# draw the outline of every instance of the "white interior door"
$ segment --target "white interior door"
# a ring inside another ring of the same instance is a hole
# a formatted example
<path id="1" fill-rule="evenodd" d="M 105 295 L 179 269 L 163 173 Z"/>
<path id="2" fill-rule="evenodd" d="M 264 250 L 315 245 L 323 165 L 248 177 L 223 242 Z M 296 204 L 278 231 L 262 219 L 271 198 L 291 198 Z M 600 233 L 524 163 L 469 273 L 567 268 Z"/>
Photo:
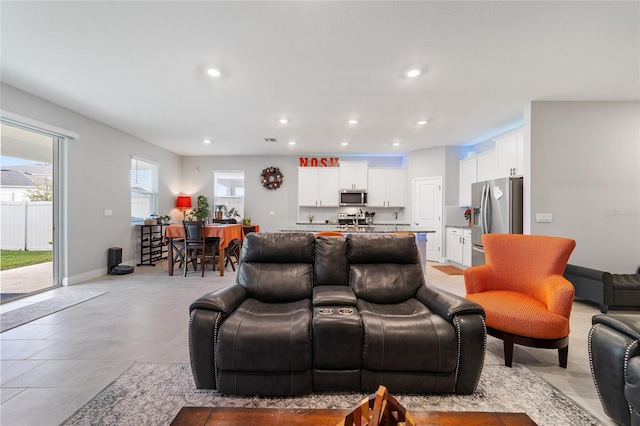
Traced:
<path id="1" fill-rule="evenodd" d="M 427 178 L 418 178 L 413 180 L 413 220 L 414 226 L 434 229 L 437 232 L 427 234 L 426 260 L 430 261 L 441 262 L 442 258 L 442 177 L 429 177 Z"/>

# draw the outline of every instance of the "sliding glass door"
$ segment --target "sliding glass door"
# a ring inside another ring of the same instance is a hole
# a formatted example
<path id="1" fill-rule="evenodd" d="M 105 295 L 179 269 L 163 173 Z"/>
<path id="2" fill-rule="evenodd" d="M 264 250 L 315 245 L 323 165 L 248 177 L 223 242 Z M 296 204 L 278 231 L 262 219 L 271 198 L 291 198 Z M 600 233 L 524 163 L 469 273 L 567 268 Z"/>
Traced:
<path id="1" fill-rule="evenodd" d="M 1 157 L 0 208 L 1 228 L 0 233 L 1 297 L 4 302 L 60 285 L 59 260 L 59 239 L 57 234 L 60 217 L 58 213 L 59 199 L 59 150 L 62 139 L 18 126 L 1 123 Z"/>

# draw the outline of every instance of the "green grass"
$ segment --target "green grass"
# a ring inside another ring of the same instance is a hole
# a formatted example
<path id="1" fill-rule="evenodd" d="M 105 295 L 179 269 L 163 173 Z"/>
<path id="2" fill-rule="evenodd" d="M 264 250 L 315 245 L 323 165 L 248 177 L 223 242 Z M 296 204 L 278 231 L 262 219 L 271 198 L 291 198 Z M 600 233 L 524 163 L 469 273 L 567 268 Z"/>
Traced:
<path id="1" fill-rule="evenodd" d="M 52 251 L 31 251 L 9 250 L 0 250 L 0 270 L 5 270 L 52 261 Z"/>

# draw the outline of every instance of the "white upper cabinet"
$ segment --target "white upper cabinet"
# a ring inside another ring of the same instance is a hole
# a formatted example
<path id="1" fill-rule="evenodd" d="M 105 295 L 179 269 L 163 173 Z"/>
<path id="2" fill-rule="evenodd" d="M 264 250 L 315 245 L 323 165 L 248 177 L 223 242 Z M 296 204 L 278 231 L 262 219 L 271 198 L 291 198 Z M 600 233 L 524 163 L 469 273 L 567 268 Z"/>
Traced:
<path id="1" fill-rule="evenodd" d="M 506 177 L 524 174 L 524 131 L 521 129 L 510 133 L 494 140 L 496 148 L 497 158 L 498 177 Z"/>
<path id="2" fill-rule="evenodd" d="M 481 154 L 477 156 L 477 181 L 480 182 L 494 179 L 498 177 L 497 164 L 497 154 L 495 150 L 491 150 Z"/>
<path id="3" fill-rule="evenodd" d="M 477 182 L 477 157 L 472 157 L 459 161 L 459 206 L 471 206 L 471 184 Z"/>
<path id="4" fill-rule="evenodd" d="M 368 193 L 368 207 L 404 207 L 406 202 L 406 174 L 405 169 L 391 168 L 372 168 L 368 170 L 368 180 L 369 184 Z"/>
<path id="5" fill-rule="evenodd" d="M 368 162 L 356 161 L 351 162 L 347 161 L 341 161 L 339 166 L 340 174 L 339 189 L 362 189 L 366 190 L 368 187 Z"/>
<path id="6" fill-rule="evenodd" d="M 340 172 L 338 167 L 298 167 L 298 206 L 326 207 L 339 207 Z"/>

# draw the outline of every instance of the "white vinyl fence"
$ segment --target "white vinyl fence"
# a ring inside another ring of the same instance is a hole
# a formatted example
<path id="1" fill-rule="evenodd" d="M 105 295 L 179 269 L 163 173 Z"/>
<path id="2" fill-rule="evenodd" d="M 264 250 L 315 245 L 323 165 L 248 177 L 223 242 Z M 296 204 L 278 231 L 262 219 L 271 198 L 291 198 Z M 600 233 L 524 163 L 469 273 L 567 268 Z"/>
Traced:
<path id="1" fill-rule="evenodd" d="M 53 207 L 51 201 L 25 202 L 12 202 L 4 201 L 0 203 L 0 248 L 8 250 L 22 250 L 43 251 L 52 250 L 53 220 Z"/>

